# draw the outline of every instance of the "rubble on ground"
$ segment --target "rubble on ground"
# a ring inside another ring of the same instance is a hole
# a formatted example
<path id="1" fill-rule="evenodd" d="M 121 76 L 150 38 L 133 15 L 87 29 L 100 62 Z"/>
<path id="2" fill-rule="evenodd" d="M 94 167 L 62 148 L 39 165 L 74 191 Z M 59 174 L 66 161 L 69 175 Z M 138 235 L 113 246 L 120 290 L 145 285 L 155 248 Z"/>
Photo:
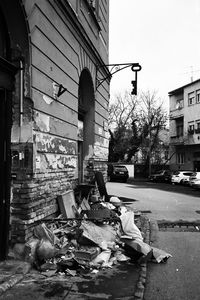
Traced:
<path id="1" fill-rule="evenodd" d="M 74 276 L 87 273 L 96 273 L 100 270 L 106 268 L 112 268 L 113 265 L 128 261 L 140 262 L 142 258 L 154 261 L 158 263 L 166 261 L 171 255 L 161 250 L 152 247 L 144 242 L 142 234 L 137 225 L 138 220 L 136 212 L 130 206 L 125 204 L 117 197 L 111 197 L 109 202 L 104 200 L 104 198 L 90 191 L 87 196 L 82 197 L 75 198 L 74 191 L 67 191 L 58 201 L 61 213 L 59 217 L 52 220 L 47 220 L 37 225 L 34 230 L 34 238 L 27 243 L 24 248 L 24 252 L 27 260 L 33 264 L 36 268 L 42 272 L 48 272 L 50 276 L 60 272 L 68 276 Z"/>

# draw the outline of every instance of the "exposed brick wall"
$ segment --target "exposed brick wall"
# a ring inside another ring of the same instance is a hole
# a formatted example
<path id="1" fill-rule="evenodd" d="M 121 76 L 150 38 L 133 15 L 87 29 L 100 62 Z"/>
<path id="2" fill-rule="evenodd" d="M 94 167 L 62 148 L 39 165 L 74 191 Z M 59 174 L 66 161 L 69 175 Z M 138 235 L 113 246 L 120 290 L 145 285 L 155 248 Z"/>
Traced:
<path id="1" fill-rule="evenodd" d="M 66 173 L 61 173 L 58 177 L 58 174 L 54 173 L 37 174 L 35 178 L 25 181 L 15 181 L 13 184 L 13 193 L 11 207 L 11 237 L 12 243 L 19 242 L 24 242 L 30 239 L 33 235 L 33 229 L 37 222 L 41 221 L 45 218 L 57 215 L 59 214 L 59 211 L 57 201 L 57 196 L 67 190 L 75 187 L 75 182 L 69 181 L 68 177 Z"/>
<path id="2" fill-rule="evenodd" d="M 39 173 L 34 175 L 32 179 L 21 181 L 23 180 L 15 180 L 13 181 L 11 209 L 11 236 L 12 244 L 19 243 L 24 243 L 33 237 L 33 231 L 35 226 L 41 221 L 41 222 L 46 218 L 53 218 L 60 214 L 57 202 L 57 196 L 65 192 L 66 190 L 75 188 L 77 184 L 77 180 L 71 178 L 74 178 L 70 172 L 50 172 L 48 173 Z M 92 182 L 94 179 L 94 171 L 100 171 L 103 173 L 106 183 L 107 166 L 105 162 L 99 161 L 94 161 L 94 169 L 85 168 L 85 182 Z M 85 163 L 87 167 L 87 162 L 85 162 Z"/>

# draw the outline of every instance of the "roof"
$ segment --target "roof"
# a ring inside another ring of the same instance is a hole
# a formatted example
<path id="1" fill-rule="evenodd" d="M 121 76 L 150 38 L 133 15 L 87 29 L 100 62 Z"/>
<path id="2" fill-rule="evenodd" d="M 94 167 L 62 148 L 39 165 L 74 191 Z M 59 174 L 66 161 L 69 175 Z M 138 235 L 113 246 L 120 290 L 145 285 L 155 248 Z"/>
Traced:
<path id="1" fill-rule="evenodd" d="M 171 96 L 175 94 L 182 93 L 183 93 L 184 88 L 185 88 L 198 82 L 200 82 L 200 79 L 198 79 L 185 85 L 169 92 L 168 95 Z"/>

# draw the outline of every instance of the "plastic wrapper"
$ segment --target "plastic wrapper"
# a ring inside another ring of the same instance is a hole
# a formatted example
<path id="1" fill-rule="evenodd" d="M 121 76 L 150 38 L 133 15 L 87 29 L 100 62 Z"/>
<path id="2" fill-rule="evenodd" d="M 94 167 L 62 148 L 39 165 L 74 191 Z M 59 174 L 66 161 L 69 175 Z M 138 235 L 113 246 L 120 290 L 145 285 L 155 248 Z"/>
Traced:
<path id="1" fill-rule="evenodd" d="M 122 227 L 124 234 L 133 239 L 135 239 L 143 241 L 143 238 L 141 233 L 138 227 L 135 225 L 134 220 L 134 212 L 132 211 L 126 211 L 120 216 Z"/>
<path id="2" fill-rule="evenodd" d="M 42 239 L 39 243 L 36 250 L 37 258 L 41 261 L 47 260 L 55 256 L 56 252 L 55 246 L 53 245 L 52 244 L 49 240 L 45 239 Z"/>
<path id="3" fill-rule="evenodd" d="M 158 263 L 163 262 L 165 263 L 168 259 L 168 258 L 172 257 L 172 255 L 160 249 L 153 247 L 152 246 L 153 254 L 153 261 Z"/>

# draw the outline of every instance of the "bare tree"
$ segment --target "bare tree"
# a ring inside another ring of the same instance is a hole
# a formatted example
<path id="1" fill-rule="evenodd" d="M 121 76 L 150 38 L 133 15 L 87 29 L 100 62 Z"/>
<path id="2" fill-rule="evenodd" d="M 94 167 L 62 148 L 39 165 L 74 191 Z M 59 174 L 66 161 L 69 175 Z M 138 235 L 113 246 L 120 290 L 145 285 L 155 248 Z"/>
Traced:
<path id="1" fill-rule="evenodd" d="M 149 161 L 151 153 L 158 143 L 158 135 L 160 130 L 165 126 L 167 119 L 167 112 L 163 109 L 163 104 L 155 91 L 151 92 L 152 91 L 141 92 L 137 97 L 131 95 L 127 90 L 123 96 L 120 94 L 116 95 L 115 102 L 109 106 L 109 130 L 110 134 L 109 161 L 117 161 L 125 159 L 129 162 L 137 151 L 142 147 L 146 147 L 148 149 L 146 157 L 146 162 Z"/>
<path id="2" fill-rule="evenodd" d="M 109 122 L 108 120 L 110 136 L 109 149 L 109 154 L 108 161 L 119 161 L 124 160 L 124 157 L 127 152 L 127 147 L 129 147 L 130 140 L 132 135 L 131 125 L 134 118 L 134 114 L 137 100 L 135 96 L 130 95 L 129 91 L 125 91 L 124 95 L 120 94 L 115 95 L 115 100 L 109 107 Z"/>
<path id="3" fill-rule="evenodd" d="M 109 118 L 108 123 L 110 128 L 116 128 L 120 126 L 130 127 L 135 110 L 137 101 L 137 97 L 130 95 L 129 91 L 125 91 L 123 95 L 119 93 L 115 95 L 114 103 L 110 104 L 109 109 Z"/>
<path id="4" fill-rule="evenodd" d="M 140 144 L 140 149 L 144 149 L 145 155 L 144 154 L 145 163 L 146 167 L 149 166 L 149 175 L 151 172 L 151 164 L 150 162 L 152 153 L 159 147 L 160 142 L 159 137 L 159 133 L 166 125 L 167 119 L 168 117 L 166 112 L 163 107 L 163 103 L 157 95 L 156 91 L 151 92 L 149 90 L 145 92 L 141 92 L 139 97 L 140 109 L 140 113 L 138 113 L 138 118 L 140 123 L 138 127 L 142 133 L 143 137 Z"/>

